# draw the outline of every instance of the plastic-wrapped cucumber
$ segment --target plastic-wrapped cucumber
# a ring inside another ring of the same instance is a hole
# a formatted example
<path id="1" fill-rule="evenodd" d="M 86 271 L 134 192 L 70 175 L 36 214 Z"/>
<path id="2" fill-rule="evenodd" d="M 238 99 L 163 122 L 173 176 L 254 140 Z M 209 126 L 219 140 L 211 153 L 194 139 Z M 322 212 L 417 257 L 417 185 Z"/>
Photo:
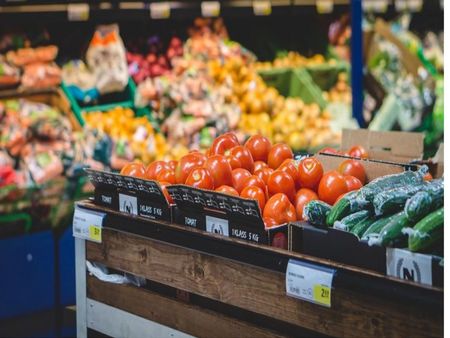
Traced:
<path id="1" fill-rule="evenodd" d="M 353 228 L 359 224 L 359 223 L 364 222 L 370 219 L 371 214 L 370 212 L 366 210 L 362 210 L 354 213 L 345 217 L 341 220 L 340 221 L 336 221 L 333 226 L 334 228 L 342 230 L 351 232 Z"/>
<path id="2" fill-rule="evenodd" d="M 306 220 L 315 225 L 321 225 L 326 226 L 326 220 L 327 216 L 331 209 L 331 206 L 326 203 L 322 201 L 316 200 L 312 200 L 304 206 L 303 213 Z"/>
<path id="3" fill-rule="evenodd" d="M 414 251 L 420 251 L 426 249 L 430 247 L 443 237 L 444 213 L 444 209 L 442 206 L 441 208 L 431 213 L 422 219 L 411 229 L 403 229 L 403 232 L 409 234 L 408 242 L 408 246 L 409 250 Z"/>
<path id="4" fill-rule="evenodd" d="M 359 239 L 371 225 L 373 223 L 373 219 L 369 217 L 365 220 L 360 222 L 353 227 L 350 232 L 357 236 Z"/>
<path id="5" fill-rule="evenodd" d="M 425 166 L 421 166 L 418 171 L 406 171 L 402 173 L 398 174 L 388 175 L 380 177 L 372 181 L 360 189 L 359 192 L 358 197 L 362 198 L 370 202 L 372 202 L 375 197 L 376 196 L 387 189 L 392 189 L 404 186 L 416 185 L 420 185 L 423 181 L 423 176 L 428 172 L 428 168 Z"/>
<path id="6" fill-rule="evenodd" d="M 363 199 L 358 198 L 358 191 L 351 191 L 342 197 L 332 208 L 327 218 L 327 226 L 333 226 L 336 221 L 341 219 L 346 216 L 359 211 L 364 210 L 369 207 L 370 203 Z"/>
<path id="7" fill-rule="evenodd" d="M 443 179 L 438 179 L 430 182 L 427 186 L 423 191 L 417 193 L 413 196 L 406 202 L 404 210 L 409 220 L 413 221 L 417 221 L 428 214 L 430 212 L 442 206 L 444 201 L 444 184 Z"/>
<path id="8" fill-rule="evenodd" d="M 384 217 L 380 218 L 373 222 L 371 224 L 365 231 L 361 237 L 362 240 L 368 240 L 371 238 L 377 237 L 386 224 L 391 221 L 394 216 L 395 218 L 395 215 L 391 215 Z"/>
<path id="9" fill-rule="evenodd" d="M 401 231 L 405 228 L 410 226 L 411 223 L 403 211 L 394 216 L 383 228 L 380 232 L 379 236 L 376 238 L 371 238 L 369 241 L 369 245 L 375 244 L 376 245 L 386 246 L 390 246 L 394 244 L 406 235 Z"/>
<path id="10" fill-rule="evenodd" d="M 388 190 L 381 192 L 374 197 L 373 202 L 374 211 L 376 216 L 379 216 L 400 211 L 404 207 L 407 200 L 425 187 L 425 183 L 420 183 L 422 184 L 404 186 Z"/>
<path id="11" fill-rule="evenodd" d="M 386 190 L 404 186 L 415 185 L 420 185 L 423 181 L 423 177 L 428 169 L 426 166 L 422 166 L 417 172 L 410 171 L 406 171 L 402 173 L 384 176 L 378 178 L 372 181 L 357 191 L 349 193 L 339 200 L 333 207 L 327 219 L 327 223 L 330 227 L 338 220 L 340 220 L 355 211 L 368 208 L 368 207 L 376 195 Z"/>

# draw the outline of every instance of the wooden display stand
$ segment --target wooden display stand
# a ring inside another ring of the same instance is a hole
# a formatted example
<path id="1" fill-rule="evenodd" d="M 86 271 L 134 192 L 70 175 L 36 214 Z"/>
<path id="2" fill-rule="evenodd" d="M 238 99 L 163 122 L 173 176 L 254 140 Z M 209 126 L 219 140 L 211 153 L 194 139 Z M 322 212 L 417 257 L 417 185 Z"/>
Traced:
<path id="1" fill-rule="evenodd" d="M 229 238 L 167 223 L 150 221 L 140 217 L 134 217 L 98 207 L 90 202 L 80 202 L 78 206 L 107 213 L 103 221 L 102 244 L 76 238 L 77 312 L 78 337 L 86 337 L 88 328 L 111 336 L 130 337 L 185 337 L 190 335 L 204 337 L 335 336 L 358 337 L 409 336 L 443 336 L 443 289 L 423 286 L 325 260 Z M 336 269 L 329 308 L 286 296 L 285 271 L 290 258 L 324 267 Z M 114 271 L 126 272 L 147 279 L 147 284 L 142 287 L 115 284 L 104 282 L 86 273 L 86 260 L 103 264 Z"/>

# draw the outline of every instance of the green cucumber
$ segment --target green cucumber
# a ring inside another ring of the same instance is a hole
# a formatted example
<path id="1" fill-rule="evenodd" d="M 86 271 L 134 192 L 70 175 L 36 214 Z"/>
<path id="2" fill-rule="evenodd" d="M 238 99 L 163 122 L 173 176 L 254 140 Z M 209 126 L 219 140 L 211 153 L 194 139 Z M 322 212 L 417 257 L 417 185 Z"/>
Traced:
<path id="1" fill-rule="evenodd" d="M 380 232 L 379 237 L 375 240 L 371 242 L 383 246 L 392 246 L 397 242 L 404 237 L 403 229 L 411 225 L 411 223 L 408 219 L 403 210 L 394 216 L 383 228 Z"/>
<path id="2" fill-rule="evenodd" d="M 321 225 L 325 227 L 326 223 L 327 216 L 331 209 L 331 206 L 324 202 L 317 200 L 312 200 L 304 206 L 303 213 L 306 220 L 315 225 Z"/>
<path id="3" fill-rule="evenodd" d="M 381 231 L 388 222 L 390 222 L 395 215 L 389 215 L 391 216 L 383 217 L 378 219 L 369 226 L 361 237 L 362 240 L 368 240 L 369 238 L 378 236 Z"/>
<path id="4" fill-rule="evenodd" d="M 401 211 L 408 199 L 413 196 L 424 188 L 425 184 L 414 185 L 404 186 L 388 190 L 381 192 L 374 197 L 373 202 L 374 211 L 376 216 L 379 216 L 392 213 Z"/>
<path id="5" fill-rule="evenodd" d="M 364 210 L 370 205 L 365 200 L 357 198 L 358 196 L 358 191 L 351 191 L 342 197 L 332 208 L 327 218 L 327 226 L 333 226 L 336 221 L 340 220 L 346 216 L 347 216 L 358 211 Z"/>
<path id="6" fill-rule="evenodd" d="M 371 225 L 373 223 L 373 219 L 371 218 L 367 218 L 366 220 L 362 221 L 354 226 L 351 230 L 350 232 L 357 236 L 359 239 Z"/>
<path id="7" fill-rule="evenodd" d="M 443 205 L 444 197 L 444 184 L 443 179 L 439 179 L 431 181 L 423 191 L 417 193 L 413 196 L 406 202 L 404 210 L 409 220 L 416 222 L 425 216 L 432 211 L 435 210 Z"/>
<path id="8" fill-rule="evenodd" d="M 409 234 L 408 245 L 409 250 L 414 252 L 421 251 L 430 247 L 439 240 L 443 237 L 444 213 L 444 209 L 443 207 L 429 214 L 418 222 L 411 231 L 406 232 Z"/>
<path id="9" fill-rule="evenodd" d="M 351 232 L 353 228 L 362 222 L 364 222 L 370 219 L 371 214 L 370 212 L 366 210 L 362 210 L 349 215 L 345 217 L 341 220 L 340 221 L 336 221 L 333 226 L 336 229 L 338 229 Z"/>

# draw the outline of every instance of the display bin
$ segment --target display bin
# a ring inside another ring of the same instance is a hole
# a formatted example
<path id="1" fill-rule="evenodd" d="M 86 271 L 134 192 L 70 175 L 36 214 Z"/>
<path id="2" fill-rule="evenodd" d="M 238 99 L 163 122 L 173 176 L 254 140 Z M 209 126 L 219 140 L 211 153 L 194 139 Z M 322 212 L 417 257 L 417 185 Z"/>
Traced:
<path id="1" fill-rule="evenodd" d="M 76 303 L 75 290 L 75 254 L 74 239 L 72 235 L 72 227 L 68 227 L 57 240 L 58 266 L 58 278 L 60 295 L 59 296 L 59 306 L 65 306 L 73 305 Z"/>
<path id="2" fill-rule="evenodd" d="M 147 116 L 153 123 L 149 108 L 136 108 L 134 103 L 136 91 L 136 85 L 130 77 L 128 83 L 123 92 L 108 94 L 103 96 L 94 104 L 89 105 L 80 103 L 74 96 L 67 85 L 63 82 L 61 86 L 71 105 L 75 117 L 81 126 L 84 126 L 85 122 L 82 114 L 91 112 L 100 111 L 104 112 L 117 107 L 129 108 L 134 110 L 137 116 Z"/>
<path id="3" fill-rule="evenodd" d="M 323 91 L 328 91 L 336 84 L 338 77 L 339 73 L 349 73 L 350 67 L 348 63 L 342 61 L 338 61 L 333 63 L 329 62 L 324 64 L 314 64 L 305 66 L 304 68 L 310 76 L 313 82 Z"/>
<path id="4" fill-rule="evenodd" d="M 259 73 L 267 85 L 274 87 L 278 90 L 280 94 L 286 97 L 298 97 L 307 104 L 316 103 L 323 109 L 327 106 L 327 102 L 323 98 L 321 89 L 316 85 L 310 75 L 305 69 L 301 68 L 294 69 L 290 68 L 281 68 L 277 69 L 260 71 Z"/>
<path id="5" fill-rule="evenodd" d="M 39 311 L 51 309 L 55 306 L 55 288 L 54 249 L 53 237 L 51 231 L 43 231 L 12 237 L 0 239 L 0 265 L 2 268 L 2 277 L 0 293 L 0 319 L 3 319 Z"/>
<path id="6" fill-rule="evenodd" d="M 85 212 L 103 212 L 101 243 L 76 238 L 77 324 L 77 336 L 85 336 L 88 328 L 110 336 L 148 336 L 148 331 L 157 336 L 207 336 L 230 337 L 343 336 L 350 337 L 443 336 L 443 288 L 418 285 L 410 282 L 328 260 L 223 236 L 169 223 L 126 214 L 95 205 L 87 200 L 76 204 Z M 286 295 L 286 267 L 292 263 L 305 265 L 313 269 L 334 271 L 328 307 Z M 131 274 L 145 279 L 145 283 L 124 285 L 105 282 L 86 271 L 86 261 L 103 264 L 113 274 Z"/>

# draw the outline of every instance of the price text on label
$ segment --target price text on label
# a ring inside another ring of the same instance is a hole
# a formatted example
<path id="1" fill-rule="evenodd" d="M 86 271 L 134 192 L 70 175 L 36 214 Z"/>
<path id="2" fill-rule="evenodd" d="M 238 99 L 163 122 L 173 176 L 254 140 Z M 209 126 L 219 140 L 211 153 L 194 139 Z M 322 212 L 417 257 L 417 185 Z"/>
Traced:
<path id="1" fill-rule="evenodd" d="M 291 259 L 288 264 L 286 272 L 286 291 L 287 295 L 327 307 L 331 307 L 331 301 L 332 283 L 335 272 L 335 270 L 321 267 Z"/>

